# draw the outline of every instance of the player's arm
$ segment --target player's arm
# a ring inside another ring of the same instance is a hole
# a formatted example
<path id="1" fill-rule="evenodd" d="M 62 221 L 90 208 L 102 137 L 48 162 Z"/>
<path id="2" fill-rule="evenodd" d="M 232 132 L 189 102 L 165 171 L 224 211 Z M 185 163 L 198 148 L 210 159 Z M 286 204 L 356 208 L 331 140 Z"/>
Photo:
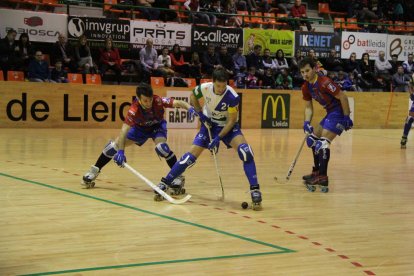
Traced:
<path id="1" fill-rule="evenodd" d="M 129 124 L 124 123 L 122 126 L 118 139 L 118 149 L 120 150 L 124 150 L 125 146 L 125 143 L 128 131 L 130 130 L 131 126 L 127 125 Z"/>
<path id="2" fill-rule="evenodd" d="M 306 121 L 310 122 L 312 120 L 313 114 L 313 104 L 311 100 L 309 101 L 305 101 L 305 106 L 304 117 L 304 121 Z"/>
<path id="3" fill-rule="evenodd" d="M 173 105 L 174 108 L 182 108 L 188 110 L 191 108 L 191 105 L 184 101 L 180 100 L 174 100 Z"/>
<path id="4" fill-rule="evenodd" d="M 347 95 L 342 91 L 338 91 L 340 92 L 335 96 L 341 103 L 341 107 L 342 105 L 343 112 L 345 116 L 349 116 L 351 112 L 350 111 L 349 103 Z"/>
<path id="5" fill-rule="evenodd" d="M 230 131 L 232 130 L 237 121 L 238 115 L 238 104 L 237 106 L 231 107 L 228 108 L 228 118 L 227 122 L 218 135 L 220 138 L 221 139 Z"/>
<path id="6" fill-rule="evenodd" d="M 198 98 L 195 94 L 194 96 L 194 91 L 190 96 L 190 102 L 191 104 L 197 112 L 199 112 L 203 109 L 202 108 L 199 101 L 199 96 Z M 198 89 L 198 88 L 199 87 L 195 88 Z"/>

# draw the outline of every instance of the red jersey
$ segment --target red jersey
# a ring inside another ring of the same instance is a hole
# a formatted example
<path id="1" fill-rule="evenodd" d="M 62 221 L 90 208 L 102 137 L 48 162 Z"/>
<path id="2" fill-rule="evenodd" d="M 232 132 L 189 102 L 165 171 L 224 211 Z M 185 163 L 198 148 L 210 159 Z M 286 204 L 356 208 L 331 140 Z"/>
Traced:
<path id="1" fill-rule="evenodd" d="M 336 110 L 341 110 L 342 112 L 342 107 L 341 103 L 336 97 L 340 91 L 340 89 L 338 85 L 334 83 L 331 79 L 325 76 L 318 76 L 316 81 L 313 85 L 307 81 L 302 85 L 302 89 L 303 99 L 306 101 L 310 101 L 313 99 L 318 102 L 329 112 Z"/>
<path id="2" fill-rule="evenodd" d="M 151 109 L 144 109 L 139 103 L 137 99 L 134 100 L 126 116 L 124 123 L 132 127 L 136 126 L 140 127 L 149 128 L 157 125 L 164 120 L 164 114 L 165 108 L 173 108 L 173 104 L 174 100 L 171 98 L 164 97 L 160 97 L 156 95 L 153 95 L 153 100 Z"/>

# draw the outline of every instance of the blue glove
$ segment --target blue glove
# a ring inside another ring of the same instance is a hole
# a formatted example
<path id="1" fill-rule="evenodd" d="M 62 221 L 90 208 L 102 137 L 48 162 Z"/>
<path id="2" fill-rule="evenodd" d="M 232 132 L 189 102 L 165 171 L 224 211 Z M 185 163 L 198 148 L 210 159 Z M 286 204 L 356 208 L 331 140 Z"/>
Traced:
<path id="1" fill-rule="evenodd" d="M 349 116 L 345 115 L 344 118 L 343 122 L 342 124 L 345 130 L 346 131 L 352 128 L 353 126 L 353 122 Z"/>
<path id="2" fill-rule="evenodd" d="M 206 126 L 211 127 L 212 123 L 210 119 L 209 117 L 208 119 L 208 117 L 204 115 L 202 111 L 198 112 L 198 114 L 199 118 L 202 123 L 208 125 Z"/>
<path id="3" fill-rule="evenodd" d="M 414 101 L 414 93 L 410 94 L 410 97 L 411 101 Z"/>
<path id="4" fill-rule="evenodd" d="M 198 114 L 195 110 L 194 107 L 190 107 L 188 110 L 188 112 L 190 116 L 190 118 L 194 118 L 199 115 Z"/>
<path id="5" fill-rule="evenodd" d="M 114 159 L 114 161 L 118 166 L 123 167 L 124 167 L 124 163 L 127 161 L 125 156 L 124 154 L 124 150 L 120 150 L 115 154 Z"/>
<path id="6" fill-rule="evenodd" d="M 313 133 L 313 128 L 310 123 L 310 121 L 304 121 L 304 127 L 303 125 L 304 132 L 309 134 Z"/>
<path id="7" fill-rule="evenodd" d="M 220 142 L 220 138 L 221 140 L 220 136 L 217 135 L 213 140 L 209 143 L 208 148 L 211 152 L 213 149 L 216 153 Z"/>

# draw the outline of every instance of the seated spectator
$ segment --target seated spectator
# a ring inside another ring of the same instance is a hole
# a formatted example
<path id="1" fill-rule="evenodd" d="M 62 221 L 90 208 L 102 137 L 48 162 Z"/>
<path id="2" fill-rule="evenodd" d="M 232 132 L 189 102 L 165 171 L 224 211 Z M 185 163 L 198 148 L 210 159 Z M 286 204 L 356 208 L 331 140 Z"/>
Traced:
<path id="1" fill-rule="evenodd" d="M 372 87 L 375 81 L 375 77 L 374 70 L 370 61 L 368 53 L 364 53 L 362 56 L 359 66 L 361 72 L 360 79 L 360 86 L 363 88 L 368 89 Z"/>
<path id="2" fill-rule="evenodd" d="M 378 59 L 375 60 L 375 65 L 374 63 L 376 75 L 383 89 L 383 91 L 390 91 L 390 82 L 391 80 L 390 71 L 392 68 L 392 66 L 389 61 L 385 59 L 385 52 L 383 51 L 379 51 L 379 55 Z"/>
<path id="3" fill-rule="evenodd" d="M 301 87 L 302 84 L 304 80 L 301 74 L 299 69 L 299 65 L 300 61 L 304 58 L 302 51 L 299 49 L 297 49 L 293 58 L 292 56 L 291 63 L 291 74 L 293 78 L 293 83 L 295 87 Z"/>
<path id="4" fill-rule="evenodd" d="M 248 73 L 246 77 L 246 88 L 252 89 L 259 88 L 259 80 L 257 76 L 256 75 L 256 68 L 252 66 L 251 68 L 250 66 Z"/>
<path id="5" fill-rule="evenodd" d="M 159 66 L 158 67 L 164 76 L 172 77 L 175 73 L 173 69 L 170 67 L 172 66 L 171 62 L 171 58 L 169 55 L 169 49 L 166 47 L 165 46 L 162 50 L 162 54 L 158 56 L 158 62 Z"/>
<path id="6" fill-rule="evenodd" d="M 279 13 L 285 14 L 289 14 L 289 12 L 294 5 L 293 3 L 292 5 L 290 0 L 279 0 L 277 6 L 278 7 L 280 11 Z"/>
<path id="7" fill-rule="evenodd" d="M 271 69 L 272 75 L 274 75 L 275 74 L 277 70 L 277 66 L 276 62 L 270 55 L 270 50 L 268 49 L 264 49 L 262 61 L 264 70 L 267 71 L 267 69 Z"/>
<path id="8" fill-rule="evenodd" d="M 232 57 L 227 51 L 227 47 L 225 46 L 221 46 L 220 49 L 220 51 L 218 56 L 219 60 L 219 64 L 225 69 L 230 79 L 231 78 L 234 76 L 234 64 L 232 58 Z"/>
<path id="9" fill-rule="evenodd" d="M 233 14 L 233 16 L 227 16 L 225 20 L 224 25 L 227 26 L 242 27 L 243 23 L 243 20 L 237 16 L 236 17 L 237 12 L 237 8 L 236 5 L 235 0 L 226 0 L 225 3 L 223 10 L 223 12 L 229 14 Z"/>
<path id="10" fill-rule="evenodd" d="M 344 71 L 348 74 L 360 75 L 361 74 L 361 70 L 360 69 L 359 64 L 356 60 L 356 53 L 354 52 L 350 55 L 349 59 L 344 62 Z"/>
<path id="11" fill-rule="evenodd" d="M 63 68 L 63 64 L 61 60 L 57 60 L 55 63 L 55 67 L 52 69 L 51 74 L 51 80 L 57 83 L 68 83 L 67 74 L 67 73 Z"/>
<path id="12" fill-rule="evenodd" d="M 392 77 L 393 91 L 396 92 L 409 92 L 409 88 L 408 86 L 410 81 L 410 77 L 405 74 L 404 75 L 404 70 L 403 66 L 398 66 L 397 73 L 395 73 Z"/>
<path id="13" fill-rule="evenodd" d="M 94 70 L 94 66 L 89 46 L 87 44 L 87 39 L 86 35 L 81 35 L 78 40 L 78 44 L 75 48 L 75 57 L 78 67 L 80 67 L 85 74 L 92 73 L 90 72 L 96 73 L 96 70 Z"/>
<path id="14" fill-rule="evenodd" d="M 52 62 L 56 62 L 56 60 L 62 60 L 63 64 L 64 67 L 68 67 L 71 73 L 72 72 L 77 72 L 77 65 L 76 61 L 74 57 L 74 50 L 72 46 L 67 42 L 67 38 L 63 34 L 59 33 L 58 37 L 58 41 L 53 45 L 51 53 L 52 61 Z"/>
<path id="15" fill-rule="evenodd" d="M 202 71 L 204 75 L 205 73 L 205 77 L 209 77 L 211 76 L 213 71 L 218 68 L 221 67 L 219 58 L 215 51 L 215 47 L 213 45 L 209 45 L 207 49 L 207 52 L 204 52 L 202 58 Z"/>
<path id="16" fill-rule="evenodd" d="M 122 71 L 121 66 L 121 60 L 119 52 L 117 48 L 113 47 L 113 43 L 112 38 L 106 38 L 105 41 L 105 47 L 100 49 L 99 48 L 100 54 L 100 72 L 102 76 L 103 79 L 107 70 L 112 70 L 114 71 L 116 75 L 116 79 L 119 85 L 121 82 L 121 75 Z"/>
<path id="17" fill-rule="evenodd" d="M 155 0 L 137 0 L 138 6 L 142 6 L 146 8 L 139 8 L 140 12 L 142 13 L 142 17 L 150 21 L 153 20 L 158 20 L 160 16 L 160 10 L 152 8 L 155 1 Z"/>
<path id="18" fill-rule="evenodd" d="M 199 55 L 197 52 L 193 52 L 191 57 L 191 61 L 189 65 L 190 70 L 189 71 L 189 76 L 197 79 L 201 79 L 201 67 L 202 65 L 200 60 Z"/>
<path id="19" fill-rule="evenodd" d="M 314 60 L 316 65 L 318 75 L 325 76 L 327 75 L 327 70 L 325 70 L 323 65 L 319 60 L 316 55 L 315 51 L 312 49 L 310 49 L 308 53 L 308 56 Z"/>
<path id="20" fill-rule="evenodd" d="M 242 89 L 246 88 L 246 80 L 247 76 L 246 67 L 240 67 L 236 74 L 235 75 L 235 79 L 234 77 L 235 84 L 237 88 L 242 88 Z"/>
<path id="21" fill-rule="evenodd" d="M 307 28 L 308 31 L 315 31 L 315 30 L 307 19 L 308 19 L 307 15 L 306 8 L 303 4 L 302 6 L 301 0 L 295 0 L 295 4 L 291 9 L 291 11 L 290 16 L 298 20 L 293 21 L 293 30 L 299 30 L 300 28 L 300 24 L 305 24 Z"/>
<path id="22" fill-rule="evenodd" d="M 203 24 L 207 24 L 210 26 L 215 26 L 216 24 L 216 18 L 215 14 L 205 13 L 200 10 L 200 4 L 199 0 L 187 0 L 184 4 L 184 6 L 187 10 L 191 12 L 190 14 L 190 18 L 191 22 L 196 24 L 199 23 Z"/>
<path id="23" fill-rule="evenodd" d="M 293 89 L 292 77 L 289 74 L 288 69 L 282 69 L 280 74 L 277 76 L 276 81 L 276 88 L 278 89 L 282 89 L 289 90 Z"/>
<path id="24" fill-rule="evenodd" d="M 254 48 L 253 52 L 246 56 L 247 67 L 249 68 L 249 72 L 251 67 L 254 67 L 257 76 L 261 76 L 264 74 L 264 70 L 262 58 L 261 54 L 262 46 L 257 44 L 257 45 L 254 46 Z"/>
<path id="25" fill-rule="evenodd" d="M 347 91 L 356 91 L 356 89 L 353 85 L 352 81 L 345 75 L 343 71 L 339 71 L 338 76 L 338 77 L 335 81 L 335 83 L 342 89 L 340 90 Z"/>
<path id="26" fill-rule="evenodd" d="M 337 53 L 335 49 L 331 49 L 329 55 L 326 59 L 324 63 L 325 63 L 325 69 L 329 71 L 331 71 L 338 72 L 343 70 L 343 65 L 342 61 L 340 57 L 340 53 Z"/>
<path id="27" fill-rule="evenodd" d="M 348 77 L 350 81 L 351 81 L 353 86 L 355 90 L 353 91 L 361 92 L 363 91 L 361 87 L 359 85 L 358 79 L 356 78 L 354 74 L 349 74 Z"/>
<path id="28" fill-rule="evenodd" d="M 19 42 L 18 40 L 16 51 L 17 49 L 17 57 L 21 65 L 20 69 L 24 71 L 27 71 L 28 66 L 30 62 L 34 57 L 32 46 L 30 42 L 29 37 L 27 33 L 22 33 L 19 38 Z"/>
<path id="29" fill-rule="evenodd" d="M 50 79 L 50 76 L 49 65 L 45 60 L 44 62 L 44 57 L 41 51 L 36 51 L 35 54 L 35 59 L 32 60 L 29 65 L 28 70 L 28 77 L 29 81 L 34 82 L 54 82 L 54 81 Z"/>
<path id="30" fill-rule="evenodd" d="M 275 56 L 276 71 L 279 75 L 283 69 L 289 69 L 289 66 L 287 61 L 284 55 L 284 53 L 282 49 L 278 49 L 280 50 L 277 50 Z"/>
<path id="31" fill-rule="evenodd" d="M 146 46 L 140 50 L 140 60 L 142 68 L 143 80 L 149 83 L 151 75 L 152 76 L 163 76 L 161 71 L 159 70 L 158 69 L 158 57 L 157 52 L 154 48 L 153 45 L 153 41 L 150 37 L 146 41 Z"/>
<path id="32" fill-rule="evenodd" d="M 402 65 L 404 69 L 404 73 L 409 76 L 411 76 L 414 72 L 414 66 L 413 55 L 411 52 L 408 56 L 406 61 L 404 61 Z"/>
<path id="33" fill-rule="evenodd" d="M 243 68 L 243 72 L 247 67 L 246 58 L 243 54 L 243 48 L 241 47 L 239 47 L 236 52 L 233 56 L 232 59 L 233 59 L 235 75 L 237 75 L 241 70 L 242 72 L 241 68 Z"/>
<path id="34" fill-rule="evenodd" d="M 391 56 L 390 64 L 392 65 L 392 69 L 390 70 L 390 74 L 393 75 L 398 72 L 398 68 L 400 64 L 398 60 L 398 55 L 394 54 L 392 55 Z"/>
<path id="35" fill-rule="evenodd" d="M 273 70 L 271 68 L 267 68 L 266 70 L 265 68 L 265 73 L 262 78 L 262 88 L 270 89 L 275 88 L 275 84 L 276 82 L 273 74 Z"/>
<path id="36" fill-rule="evenodd" d="M 18 58 L 17 57 L 17 50 L 18 45 L 15 39 L 17 34 L 16 30 L 11 29 L 7 31 L 7 33 L 6 37 L 1 40 L 0 43 L 0 64 L 1 70 L 3 70 L 5 76 L 7 77 L 7 71 L 12 70 L 16 70 L 20 68 L 21 67 L 21 63 L 20 63 Z"/>
<path id="37" fill-rule="evenodd" d="M 174 71 L 179 73 L 185 77 L 189 76 L 190 69 L 188 62 L 184 62 L 184 57 L 181 51 L 179 44 L 174 44 L 173 47 L 172 51 L 170 54 L 171 61 L 172 63 L 172 68 Z"/>
<path id="38" fill-rule="evenodd" d="M 158 20 L 165 22 L 172 21 L 176 21 L 180 23 L 181 23 L 181 19 L 178 16 L 177 11 L 171 10 L 169 9 L 169 5 L 173 5 L 173 1 L 169 0 L 155 0 L 155 1 L 152 5 L 153 7 L 158 8 L 164 9 L 165 10 L 160 10 L 160 12 Z"/>

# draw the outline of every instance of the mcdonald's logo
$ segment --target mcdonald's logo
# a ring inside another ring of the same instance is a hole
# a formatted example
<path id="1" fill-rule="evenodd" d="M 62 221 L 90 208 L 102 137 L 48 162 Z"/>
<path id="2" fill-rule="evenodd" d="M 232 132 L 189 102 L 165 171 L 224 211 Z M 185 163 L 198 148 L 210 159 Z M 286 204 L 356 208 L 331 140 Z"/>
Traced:
<path id="1" fill-rule="evenodd" d="M 262 94 L 262 128 L 289 128 L 290 99 L 290 94 Z"/>

